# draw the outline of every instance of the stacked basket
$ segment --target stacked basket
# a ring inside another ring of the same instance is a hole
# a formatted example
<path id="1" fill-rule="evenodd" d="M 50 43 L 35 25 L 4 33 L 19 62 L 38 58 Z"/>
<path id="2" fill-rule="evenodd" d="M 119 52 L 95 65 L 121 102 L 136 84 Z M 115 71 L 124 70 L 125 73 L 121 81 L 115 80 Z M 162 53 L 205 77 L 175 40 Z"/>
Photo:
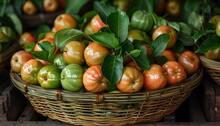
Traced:
<path id="1" fill-rule="evenodd" d="M 220 84 L 220 62 L 209 59 L 204 56 L 200 56 L 200 57 L 202 64 L 205 68 L 207 72 L 214 81 L 218 84 Z"/>
<path id="2" fill-rule="evenodd" d="M 52 89 L 48 90 L 36 85 L 29 85 L 24 82 L 18 74 L 11 72 L 10 76 L 13 83 L 28 99 L 36 111 L 49 118 L 76 125 L 85 125 L 90 124 L 103 126 L 104 125 L 120 125 L 133 124 L 141 122 L 154 122 L 159 120 L 175 111 L 187 97 L 191 94 L 192 90 L 198 86 L 202 78 L 203 70 L 199 69 L 197 72 L 181 83 L 158 90 L 154 91 L 142 92 L 130 94 L 122 93 L 104 93 L 99 94 L 79 92 L 71 92 L 63 90 Z"/>

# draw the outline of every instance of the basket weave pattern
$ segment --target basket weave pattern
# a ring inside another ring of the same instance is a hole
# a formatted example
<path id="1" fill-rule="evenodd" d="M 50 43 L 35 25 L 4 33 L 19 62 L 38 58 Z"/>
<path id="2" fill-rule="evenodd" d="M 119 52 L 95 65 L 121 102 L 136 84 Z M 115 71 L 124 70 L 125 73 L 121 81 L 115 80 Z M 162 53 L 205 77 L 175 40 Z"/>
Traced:
<path id="1" fill-rule="evenodd" d="M 36 111 L 49 118 L 62 121 L 70 124 L 81 125 L 101 125 L 99 126 L 108 125 L 110 126 L 115 125 L 120 125 L 133 124 L 141 122 L 153 122 L 161 120 L 164 117 L 175 111 L 182 103 L 191 93 L 194 88 L 198 86 L 202 78 L 204 70 L 200 69 L 193 75 L 183 82 L 173 86 L 167 87 L 163 89 L 154 91 L 142 92 L 130 94 L 120 93 L 107 93 L 99 94 L 80 92 L 70 92 L 62 90 L 48 89 L 44 89 L 39 86 L 35 85 L 28 85 L 24 83 L 18 74 L 11 72 L 10 76 L 13 83 L 28 99 Z"/>
<path id="2" fill-rule="evenodd" d="M 204 56 L 200 56 L 200 57 L 202 64 L 205 68 L 205 69 L 212 79 L 218 84 L 220 84 L 220 62 L 209 59 Z"/>

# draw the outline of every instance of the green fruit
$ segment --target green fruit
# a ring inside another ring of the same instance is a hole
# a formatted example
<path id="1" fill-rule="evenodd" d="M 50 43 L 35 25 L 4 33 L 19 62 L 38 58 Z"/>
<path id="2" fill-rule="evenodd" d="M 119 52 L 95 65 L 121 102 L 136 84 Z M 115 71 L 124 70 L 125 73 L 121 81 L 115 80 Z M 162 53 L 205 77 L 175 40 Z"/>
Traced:
<path id="1" fill-rule="evenodd" d="M 45 66 L 42 68 L 40 70 L 37 77 L 38 79 L 38 81 L 41 86 L 41 87 L 49 89 L 59 88 L 61 84 L 60 81 L 60 71 L 58 67 L 54 66 L 48 66 L 50 65 L 46 66 Z"/>
<path id="2" fill-rule="evenodd" d="M 83 76 L 84 70 L 80 65 L 76 64 L 70 64 L 68 65 L 62 70 L 61 75 L 61 84 L 64 89 L 70 91 L 79 91 L 83 86 Z"/>
<path id="3" fill-rule="evenodd" d="M 0 26 L 0 32 L 1 32 L 11 40 L 15 40 L 16 38 L 16 34 L 11 28 L 6 26 L 2 26 L 1 28 Z"/>
<path id="4" fill-rule="evenodd" d="M 64 59 L 62 54 L 60 54 L 56 55 L 56 57 L 54 59 L 54 63 L 52 63 L 60 69 L 60 70 L 64 69 L 67 65 L 67 64 Z"/>
<path id="5" fill-rule="evenodd" d="M 131 21 L 130 25 L 133 29 L 137 29 L 142 30 L 146 32 L 150 31 L 153 27 L 154 25 L 154 21 L 151 15 L 149 15 L 151 14 L 145 11 L 137 10 L 139 11 L 135 11 L 132 16 L 131 19 Z"/>
<path id="6" fill-rule="evenodd" d="M 220 21 L 219 21 L 216 26 L 216 33 L 219 37 L 220 35 Z"/>
<path id="7" fill-rule="evenodd" d="M 0 43 L 7 42 L 9 42 L 9 38 L 2 32 L 0 32 Z"/>

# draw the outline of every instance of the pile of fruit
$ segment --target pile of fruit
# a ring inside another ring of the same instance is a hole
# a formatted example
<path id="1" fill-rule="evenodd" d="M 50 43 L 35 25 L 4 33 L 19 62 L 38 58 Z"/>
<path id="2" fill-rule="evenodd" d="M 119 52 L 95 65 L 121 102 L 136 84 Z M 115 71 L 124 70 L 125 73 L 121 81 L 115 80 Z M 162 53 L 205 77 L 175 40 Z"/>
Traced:
<path id="1" fill-rule="evenodd" d="M 161 89 L 176 84 L 183 81 L 196 72 L 200 66 L 200 59 L 192 50 L 180 49 L 177 47 L 179 42 L 178 35 L 184 31 L 179 22 L 170 22 L 158 16 L 153 12 L 142 11 L 138 10 L 133 13 L 130 17 L 123 11 L 96 1 L 94 5 L 95 14 L 93 11 L 92 17 L 84 23 L 83 27 L 79 27 L 77 21 L 72 15 L 66 14 L 59 15 L 54 21 L 54 26 L 52 31 L 48 33 L 39 35 L 36 43 L 32 41 L 37 40 L 29 36 L 30 41 L 24 42 L 20 38 L 20 44 L 24 49 L 15 53 L 11 59 L 11 70 L 21 75 L 22 80 L 26 83 L 39 85 L 43 88 L 61 88 L 65 90 L 77 92 L 78 91 L 86 91 L 95 93 L 104 92 L 117 91 L 125 93 L 132 93 L 142 91 L 148 91 Z M 86 15 L 85 18 L 89 19 Z"/>

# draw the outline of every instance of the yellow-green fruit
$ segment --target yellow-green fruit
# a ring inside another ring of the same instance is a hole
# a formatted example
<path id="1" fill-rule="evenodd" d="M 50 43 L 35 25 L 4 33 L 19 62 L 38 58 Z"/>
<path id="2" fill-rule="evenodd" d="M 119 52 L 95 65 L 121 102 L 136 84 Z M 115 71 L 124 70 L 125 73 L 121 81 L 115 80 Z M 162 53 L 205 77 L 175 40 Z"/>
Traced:
<path id="1" fill-rule="evenodd" d="M 217 25 L 218 22 L 220 22 L 220 15 L 216 15 L 214 16 L 209 19 L 209 23 L 211 23 Z"/>
<path id="2" fill-rule="evenodd" d="M 219 21 L 216 26 L 216 33 L 219 37 L 220 35 L 220 21 Z"/>
<path id="3" fill-rule="evenodd" d="M 214 50 L 210 50 L 208 51 L 204 54 L 206 58 L 213 60 L 218 61 L 220 56 L 220 48 L 218 48 Z"/>

